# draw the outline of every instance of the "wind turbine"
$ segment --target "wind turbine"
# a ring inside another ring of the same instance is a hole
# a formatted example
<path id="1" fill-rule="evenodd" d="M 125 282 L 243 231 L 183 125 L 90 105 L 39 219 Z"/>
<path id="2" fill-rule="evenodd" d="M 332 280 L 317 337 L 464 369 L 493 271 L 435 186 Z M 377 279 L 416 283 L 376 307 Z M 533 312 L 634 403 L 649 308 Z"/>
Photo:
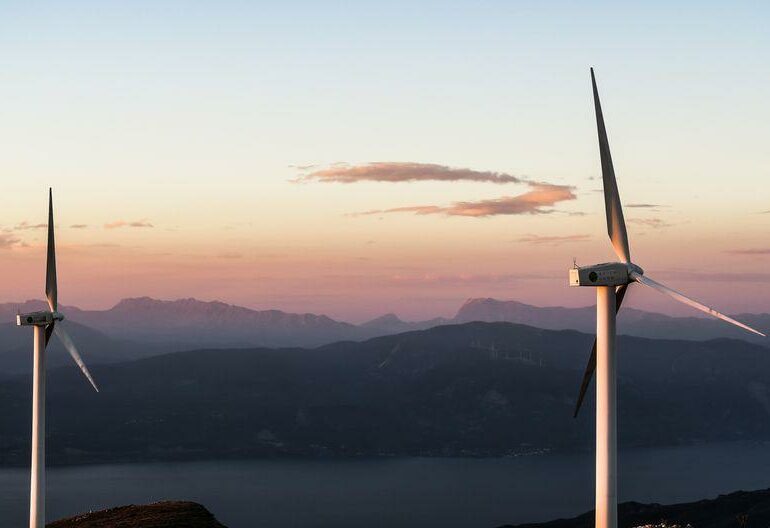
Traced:
<path id="1" fill-rule="evenodd" d="M 78 352 L 72 340 L 62 324 L 64 317 L 57 309 L 57 284 L 52 194 L 49 188 L 49 206 L 47 252 L 46 283 L 45 292 L 50 310 L 17 315 L 17 326 L 32 326 L 34 330 L 32 428 L 30 505 L 29 528 L 44 528 L 45 522 L 45 356 L 46 347 L 52 335 L 55 333 L 93 387 L 98 393 L 98 388 Z"/>
<path id="2" fill-rule="evenodd" d="M 574 414 L 576 418 L 595 369 L 597 378 L 596 419 L 596 464 L 595 527 L 600 528 L 617 528 L 616 468 L 617 464 L 616 419 L 616 364 L 615 360 L 616 314 L 620 308 L 629 284 L 639 283 L 671 297 L 678 301 L 751 332 L 764 337 L 764 334 L 645 276 L 643 269 L 631 261 L 628 238 L 615 176 L 593 68 L 591 68 L 591 76 L 599 143 L 608 234 L 615 252 L 620 261 L 574 268 L 569 271 L 570 286 L 588 286 L 597 288 L 597 334 L 583 379 Z"/>

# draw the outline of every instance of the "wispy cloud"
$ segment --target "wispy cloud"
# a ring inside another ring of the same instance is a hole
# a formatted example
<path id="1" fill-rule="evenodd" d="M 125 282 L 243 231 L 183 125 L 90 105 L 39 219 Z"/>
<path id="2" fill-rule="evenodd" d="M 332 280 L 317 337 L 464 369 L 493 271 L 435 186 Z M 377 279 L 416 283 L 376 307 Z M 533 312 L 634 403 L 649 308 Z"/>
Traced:
<path id="1" fill-rule="evenodd" d="M 661 270 L 654 272 L 654 276 L 669 280 L 695 281 L 700 282 L 708 281 L 715 282 L 766 282 L 770 280 L 770 273 L 764 272 L 717 272 L 686 270 Z"/>
<path id="2" fill-rule="evenodd" d="M 424 206 L 408 206 L 386 209 L 374 209 L 358 212 L 351 213 L 347 216 L 361 216 L 374 215 L 388 213 L 413 212 L 420 215 L 440 213 L 445 209 L 437 206 L 422 205 Z"/>
<path id="3" fill-rule="evenodd" d="M 536 184 L 531 191 L 518 195 L 485 200 L 456 202 L 448 206 L 426 205 L 409 206 L 380 210 L 371 210 L 353 214 L 354 216 L 390 213 L 413 213 L 419 215 L 442 214 L 449 216 L 484 217 L 500 215 L 547 214 L 554 211 L 548 208 L 559 202 L 576 199 L 574 188 L 570 186 L 543 184 Z"/>
<path id="4" fill-rule="evenodd" d="M 110 248 L 127 247 L 116 243 L 111 243 L 102 242 L 98 243 L 93 243 L 85 244 L 81 245 L 84 247 L 99 248 Z"/>
<path id="5" fill-rule="evenodd" d="M 10 233 L 0 233 L 0 249 L 10 249 L 14 247 L 18 247 L 26 245 L 22 240 Z"/>
<path id="6" fill-rule="evenodd" d="M 565 243 L 578 242 L 584 242 L 590 240 L 592 236 L 585 234 L 580 234 L 561 236 L 543 236 L 532 234 L 530 235 L 526 235 L 518 239 L 518 241 L 535 245 L 557 245 Z"/>
<path id="7" fill-rule="evenodd" d="M 639 225 L 656 229 L 666 228 L 672 226 L 673 224 L 667 222 L 660 218 L 635 218 L 627 220 L 629 221 L 627 222 Z"/>
<path id="8" fill-rule="evenodd" d="M 304 172 L 309 171 L 319 166 L 317 164 L 313 164 L 301 165 L 290 164 L 289 167 L 290 168 L 302 171 Z"/>
<path id="9" fill-rule="evenodd" d="M 657 209 L 663 207 L 663 206 L 659 204 L 639 203 L 628 203 L 630 204 L 625 204 L 625 207 L 630 208 L 636 208 Z"/>
<path id="10" fill-rule="evenodd" d="M 73 229 L 84 229 L 88 227 L 88 225 L 86 224 L 73 224 L 69 226 L 69 227 Z"/>
<path id="11" fill-rule="evenodd" d="M 507 173 L 487 171 L 479 171 L 466 168 L 455 168 L 437 164 L 406 162 L 374 162 L 362 165 L 336 164 L 326 168 L 312 171 L 298 177 L 294 182 L 302 182 L 311 181 L 345 183 L 370 182 L 404 182 L 427 181 L 462 181 L 485 182 L 498 184 L 519 183 L 528 183 L 525 179 Z"/>
<path id="12" fill-rule="evenodd" d="M 374 281 L 380 284 L 387 284 L 394 287 L 437 286 L 467 286 L 504 285 L 524 280 L 540 280 L 545 279 L 552 280 L 560 275 L 560 271 L 555 273 L 539 272 L 512 274 L 447 274 L 419 273 L 384 275 L 373 277 L 369 275 L 362 276 L 330 274 L 323 277 L 325 279 L 365 285 L 370 284 Z"/>
<path id="13" fill-rule="evenodd" d="M 32 224 L 25 221 L 19 223 L 14 226 L 14 230 L 28 230 L 43 229 L 47 228 L 47 224 L 45 223 Z"/>
<path id="14" fill-rule="evenodd" d="M 107 223 L 103 224 L 106 229 L 114 229 L 126 227 L 139 228 L 152 228 L 155 226 L 146 220 L 132 221 L 117 220 L 112 222 Z"/>
<path id="15" fill-rule="evenodd" d="M 747 249 L 741 249 L 729 250 L 724 252 L 735 255 L 743 255 L 766 256 L 770 256 L 770 248 L 751 248 Z"/>

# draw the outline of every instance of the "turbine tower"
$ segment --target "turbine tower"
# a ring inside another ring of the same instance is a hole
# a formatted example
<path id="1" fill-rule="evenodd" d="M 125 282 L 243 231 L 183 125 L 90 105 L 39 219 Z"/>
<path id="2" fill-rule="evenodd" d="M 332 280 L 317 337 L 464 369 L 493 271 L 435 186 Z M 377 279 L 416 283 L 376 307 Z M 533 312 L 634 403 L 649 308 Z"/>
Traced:
<path id="1" fill-rule="evenodd" d="M 78 352 L 70 336 L 62 326 L 63 316 L 57 309 L 57 284 L 52 194 L 49 188 L 49 204 L 46 280 L 45 292 L 50 310 L 17 315 L 17 326 L 32 326 L 34 331 L 33 362 L 33 386 L 30 505 L 29 528 L 44 528 L 45 524 L 45 358 L 46 347 L 52 335 L 55 333 L 93 387 L 98 393 L 98 388 Z"/>
<path id="2" fill-rule="evenodd" d="M 596 467 L 595 528 L 617 528 L 617 499 L 616 484 L 617 470 L 616 413 L 616 316 L 628 287 L 634 282 L 647 286 L 676 300 L 739 327 L 764 337 L 764 334 L 645 276 L 642 268 L 632 262 L 626 229 L 593 69 L 590 68 L 597 125 L 608 233 L 614 250 L 620 261 L 574 268 L 569 271 L 570 286 L 588 286 L 597 288 L 597 334 L 583 379 L 574 414 L 577 416 L 595 369 L 596 371 Z"/>

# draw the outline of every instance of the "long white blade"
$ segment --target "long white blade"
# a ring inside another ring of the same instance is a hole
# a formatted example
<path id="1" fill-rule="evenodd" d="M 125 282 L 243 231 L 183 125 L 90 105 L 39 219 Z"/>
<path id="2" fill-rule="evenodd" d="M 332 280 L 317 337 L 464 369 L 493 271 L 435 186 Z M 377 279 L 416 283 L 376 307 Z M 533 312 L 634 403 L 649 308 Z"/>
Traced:
<path id="1" fill-rule="evenodd" d="M 608 234 L 616 254 L 621 261 L 627 263 L 631 261 L 628 237 L 616 180 L 604 121 L 593 69 L 591 67 L 591 76 L 595 108 L 601 162 Z"/>
<path id="2" fill-rule="evenodd" d="M 755 334 L 766 337 L 766 335 L 736 320 L 694 300 L 689 298 L 678 292 L 649 278 L 645 275 L 641 275 L 635 272 L 631 272 L 630 275 L 632 279 L 641 284 L 648 286 L 681 302 L 708 314 L 737 326 Z"/>
<path id="3" fill-rule="evenodd" d="M 73 341 L 60 322 L 54 326 L 54 332 L 60 340 L 78 366 L 96 391 L 100 392 L 90 373 L 83 361 L 76 348 Z"/>

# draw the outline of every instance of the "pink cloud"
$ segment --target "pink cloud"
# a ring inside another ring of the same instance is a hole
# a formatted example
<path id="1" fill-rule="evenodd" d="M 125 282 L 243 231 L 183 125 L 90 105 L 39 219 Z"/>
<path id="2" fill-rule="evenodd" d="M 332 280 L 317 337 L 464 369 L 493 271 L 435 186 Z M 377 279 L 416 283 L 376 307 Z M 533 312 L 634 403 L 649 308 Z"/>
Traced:
<path id="1" fill-rule="evenodd" d="M 517 195 L 485 200 L 456 202 L 448 206 L 427 205 L 409 206 L 380 210 L 372 210 L 361 212 L 354 215 L 368 215 L 388 213 L 406 213 L 410 212 L 418 215 L 441 214 L 449 216 L 484 217 L 500 215 L 545 214 L 552 212 L 549 208 L 559 202 L 577 199 L 572 186 L 541 184 L 532 184 L 532 191 Z"/>
<path id="2" fill-rule="evenodd" d="M 520 178 L 506 173 L 486 171 L 478 171 L 465 168 L 454 168 L 443 165 L 435 164 L 408 162 L 374 162 L 362 165 L 354 166 L 346 164 L 336 164 L 324 169 L 316 170 L 299 177 L 296 181 L 313 181 L 342 183 L 371 182 L 403 182 L 426 181 L 469 181 L 502 184 L 527 182 Z"/>
<path id="3" fill-rule="evenodd" d="M 47 224 L 45 223 L 33 224 L 23 221 L 14 226 L 14 230 L 24 230 L 43 229 L 47 228 Z"/>

